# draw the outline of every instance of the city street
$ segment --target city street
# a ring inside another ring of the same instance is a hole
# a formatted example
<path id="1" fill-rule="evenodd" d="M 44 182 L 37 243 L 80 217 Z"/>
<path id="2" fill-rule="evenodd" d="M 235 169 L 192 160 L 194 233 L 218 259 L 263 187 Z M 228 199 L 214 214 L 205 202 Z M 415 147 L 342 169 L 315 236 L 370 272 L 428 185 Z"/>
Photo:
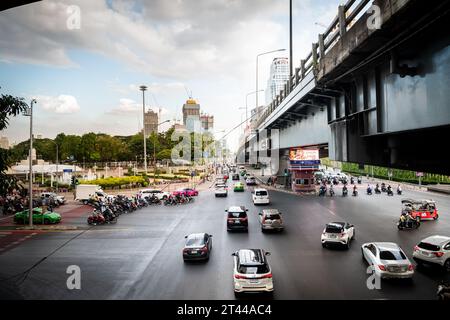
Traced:
<path id="1" fill-rule="evenodd" d="M 54 299 L 234 299 L 232 283 L 233 252 L 242 248 L 262 248 L 272 253 L 268 259 L 272 268 L 275 290 L 274 299 L 434 299 L 438 283 L 444 279 L 449 280 L 450 276 L 439 269 L 427 268 L 416 272 L 413 282 L 403 281 L 383 281 L 381 290 L 369 290 L 366 285 L 366 264 L 361 257 L 360 244 L 373 241 L 390 241 L 398 243 L 411 260 L 413 247 L 423 238 L 434 234 L 450 235 L 450 196 L 407 190 L 403 196 L 389 197 L 385 194 L 368 196 L 364 192 L 364 184 L 359 187 L 360 196 L 343 198 L 339 187 L 336 197 L 298 196 L 270 190 L 271 205 L 266 208 L 277 208 L 283 213 L 286 230 L 280 234 L 262 233 L 259 227 L 258 212 L 265 207 L 256 207 L 252 204 L 250 191 L 247 187 L 244 193 L 232 193 L 232 181 L 228 181 L 230 189 L 228 198 L 215 198 L 212 189 L 201 192 L 193 204 L 172 207 L 152 206 L 130 214 L 123 214 L 116 225 L 87 228 L 85 215 L 73 222 L 86 230 L 38 233 L 10 249 L 0 252 L 1 298 Z M 405 197 L 435 199 L 440 213 L 440 220 L 423 222 L 417 231 L 398 231 L 396 225 L 401 209 L 400 199 Z M 320 236 L 326 223 L 344 221 L 356 226 L 356 238 L 349 251 L 342 249 L 322 249 Z M 184 263 L 181 254 L 185 234 L 204 232 L 213 234 L 213 248 L 210 260 L 205 263 Z M 230 233 L 226 231 L 226 209 L 233 205 L 245 205 L 249 210 L 249 233 Z M 68 290 L 66 268 L 75 264 L 81 268 L 81 290 Z M 22 274 L 47 255 L 51 255 L 26 274 Z"/>

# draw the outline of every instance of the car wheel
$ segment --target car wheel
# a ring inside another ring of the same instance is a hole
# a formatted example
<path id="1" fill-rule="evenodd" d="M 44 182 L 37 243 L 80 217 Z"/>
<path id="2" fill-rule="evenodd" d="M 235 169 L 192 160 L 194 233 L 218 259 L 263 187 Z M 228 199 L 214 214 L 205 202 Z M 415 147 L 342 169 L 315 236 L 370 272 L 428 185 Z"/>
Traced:
<path id="1" fill-rule="evenodd" d="M 346 244 L 346 249 L 349 250 L 351 246 L 351 239 L 349 239 Z"/>
<path id="2" fill-rule="evenodd" d="M 322 243 L 322 248 L 326 248 L 326 244 L 324 243 Z"/>
<path id="3" fill-rule="evenodd" d="M 432 219 L 434 220 L 438 220 L 439 216 L 438 215 L 434 215 L 436 216 Z"/>
<path id="4" fill-rule="evenodd" d="M 240 298 L 241 297 L 241 293 L 239 292 L 234 291 L 234 294 L 235 298 Z"/>
<path id="5" fill-rule="evenodd" d="M 353 230 L 352 241 L 356 240 L 356 232 L 354 231 Z"/>
<path id="6" fill-rule="evenodd" d="M 450 272 L 450 258 L 449 260 L 448 258 L 444 264 L 444 269 L 448 272 Z"/>

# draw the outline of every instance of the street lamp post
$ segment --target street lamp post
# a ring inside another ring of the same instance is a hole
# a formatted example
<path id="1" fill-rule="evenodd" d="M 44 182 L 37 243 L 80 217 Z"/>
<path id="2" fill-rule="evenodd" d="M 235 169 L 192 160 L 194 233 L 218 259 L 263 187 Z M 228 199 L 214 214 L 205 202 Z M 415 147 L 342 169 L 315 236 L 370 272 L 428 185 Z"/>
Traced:
<path id="1" fill-rule="evenodd" d="M 153 143 L 154 151 L 153 149 L 154 167 L 153 183 L 155 184 L 156 178 L 156 143 L 156 139 L 158 132 L 158 130 L 159 126 L 165 123 L 170 122 L 170 120 L 167 120 L 162 122 L 158 124 L 157 123 L 155 135 Z"/>
<path id="2" fill-rule="evenodd" d="M 30 136 L 29 157 L 29 225 L 31 229 L 33 226 L 33 174 L 32 161 L 33 139 L 33 104 L 37 102 L 35 99 L 31 99 L 30 107 L 27 111 L 26 115 L 30 117 Z"/>
<path id="3" fill-rule="evenodd" d="M 284 51 L 287 49 L 277 49 L 279 50 L 274 50 L 258 54 L 256 57 L 256 91 L 255 89 L 256 97 L 256 108 L 258 108 L 258 92 L 259 94 L 258 85 L 259 82 L 258 79 L 259 59 L 260 56 L 266 55 L 271 53 Z"/>
<path id="4" fill-rule="evenodd" d="M 144 85 L 140 86 L 143 96 L 143 128 L 144 146 L 144 166 L 145 174 L 147 174 L 148 173 L 147 168 L 147 156 L 146 143 L 146 139 L 145 120 L 145 92 L 147 89 L 148 88 Z"/>

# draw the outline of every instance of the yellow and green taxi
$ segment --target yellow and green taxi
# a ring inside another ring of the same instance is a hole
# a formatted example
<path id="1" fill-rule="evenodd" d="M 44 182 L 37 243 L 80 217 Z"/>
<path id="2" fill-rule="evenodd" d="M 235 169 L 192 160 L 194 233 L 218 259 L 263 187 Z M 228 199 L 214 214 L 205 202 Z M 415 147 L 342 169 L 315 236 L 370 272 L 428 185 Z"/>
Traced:
<path id="1" fill-rule="evenodd" d="M 38 224 L 56 224 L 60 222 L 61 220 L 61 215 L 55 212 L 48 211 L 44 213 L 42 213 L 42 208 L 38 207 L 37 208 L 33 208 L 33 223 Z M 29 221 L 29 210 L 26 210 L 19 212 L 14 215 L 14 222 L 20 224 L 27 224 Z"/>
<path id="2" fill-rule="evenodd" d="M 244 190 L 244 184 L 242 182 L 238 182 L 234 184 L 234 192 L 243 192 Z"/>
<path id="3" fill-rule="evenodd" d="M 245 176 L 247 172 L 245 171 L 247 170 L 242 170 L 241 172 L 240 170 L 240 175 L 243 176 Z"/>

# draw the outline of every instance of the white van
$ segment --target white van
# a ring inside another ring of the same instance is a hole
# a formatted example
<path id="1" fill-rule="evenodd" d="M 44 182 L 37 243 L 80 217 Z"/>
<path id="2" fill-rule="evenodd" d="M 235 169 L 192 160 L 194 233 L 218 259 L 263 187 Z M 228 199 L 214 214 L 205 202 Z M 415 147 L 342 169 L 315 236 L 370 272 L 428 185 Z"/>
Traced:
<path id="1" fill-rule="evenodd" d="M 252 194 L 252 198 L 253 202 L 255 205 L 262 204 L 270 204 L 269 194 L 267 190 L 265 189 L 256 188 Z"/>

